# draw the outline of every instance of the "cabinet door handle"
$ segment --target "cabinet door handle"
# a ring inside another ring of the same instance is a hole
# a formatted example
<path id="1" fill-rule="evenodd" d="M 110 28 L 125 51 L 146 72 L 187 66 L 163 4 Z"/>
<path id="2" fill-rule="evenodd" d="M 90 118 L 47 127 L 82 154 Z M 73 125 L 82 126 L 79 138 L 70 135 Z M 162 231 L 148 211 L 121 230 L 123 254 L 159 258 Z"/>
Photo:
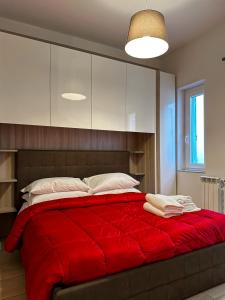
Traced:
<path id="1" fill-rule="evenodd" d="M 187 134 L 185 137 L 185 144 L 189 144 L 189 136 Z"/>

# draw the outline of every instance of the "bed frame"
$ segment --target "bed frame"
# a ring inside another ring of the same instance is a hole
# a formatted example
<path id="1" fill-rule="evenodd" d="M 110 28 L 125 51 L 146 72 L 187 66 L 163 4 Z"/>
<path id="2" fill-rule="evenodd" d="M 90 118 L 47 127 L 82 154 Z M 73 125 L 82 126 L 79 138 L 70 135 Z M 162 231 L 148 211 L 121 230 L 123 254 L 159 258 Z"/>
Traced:
<path id="1" fill-rule="evenodd" d="M 180 300 L 185 299 L 212 287 L 225 282 L 225 243 L 221 243 L 216 245 L 195 251 L 163 261 L 154 263 L 106 277 L 72 287 L 60 287 L 54 289 L 53 296 L 53 300 L 120 300 L 124 299 L 137 300 Z"/>
<path id="2" fill-rule="evenodd" d="M 180 300 L 185 299 L 212 287 L 225 282 L 225 242 L 215 245 L 162 261 L 150 264 L 85 283 L 70 287 L 64 286 L 56 286 L 52 295 L 52 300 L 132 300 Z M 22 150 L 17 153 L 16 166 L 16 173 L 18 181 L 15 192 L 16 205 L 18 209 L 22 205 L 21 198 L 20 189 L 31 182 L 38 179 L 46 177 L 67 176 L 78 177 L 82 178 L 96 174 L 112 172 L 120 172 L 129 173 L 129 152 L 125 151 L 95 151 L 27 150 Z"/>

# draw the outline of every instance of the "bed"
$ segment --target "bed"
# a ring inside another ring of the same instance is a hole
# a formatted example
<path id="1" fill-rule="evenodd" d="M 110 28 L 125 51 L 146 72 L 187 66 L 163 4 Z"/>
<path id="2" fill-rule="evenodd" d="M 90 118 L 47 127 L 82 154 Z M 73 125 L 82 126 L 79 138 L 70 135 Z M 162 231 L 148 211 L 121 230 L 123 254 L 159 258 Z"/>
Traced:
<path id="1" fill-rule="evenodd" d="M 25 211 L 13 229 L 7 242 L 9 251 L 21 244 L 21 253 L 26 272 L 26 281 L 33 285 L 32 292 L 28 286 L 29 300 L 65 300 L 138 299 L 156 299 L 181 300 L 225 281 L 225 215 L 207 211 L 188 214 L 168 220 L 163 219 L 147 213 L 142 209 L 145 194 L 139 193 L 128 193 L 120 195 L 113 195 L 91 196 L 84 199 L 68 200 L 57 200 L 37 206 Z M 122 151 L 48 151 L 24 150 L 18 152 L 17 161 L 17 172 L 18 184 L 16 190 L 17 207 L 21 202 L 20 189 L 32 181 L 43 177 L 66 176 L 84 177 L 103 173 L 118 172 L 129 173 L 129 153 Z M 38 288 L 43 277 L 44 292 Z M 39 282 L 33 284 L 34 275 L 39 277 Z M 50 272 L 46 272 L 46 264 Z M 74 269 L 78 270 L 75 275 Z"/>

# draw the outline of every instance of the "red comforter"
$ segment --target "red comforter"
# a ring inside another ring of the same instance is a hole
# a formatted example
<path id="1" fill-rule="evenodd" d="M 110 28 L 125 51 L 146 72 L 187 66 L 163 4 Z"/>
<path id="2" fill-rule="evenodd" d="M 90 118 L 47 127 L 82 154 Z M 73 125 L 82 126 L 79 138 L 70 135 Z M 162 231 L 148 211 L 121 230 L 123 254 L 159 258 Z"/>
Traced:
<path id="1" fill-rule="evenodd" d="M 28 300 L 45 300 L 50 299 L 51 291 L 55 284 L 60 283 L 67 285 L 72 285 L 145 264 L 152 262 L 169 258 L 187 252 L 221 242 L 225 240 L 225 215 L 205 210 L 169 219 L 165 219 L 154 215 L 143 210 L 144 194 L 134 193 L 125 193 L 127 194 L 94 196 L 79 198 L 56 200 L 34 205 L 24 210 L 17 218 L 14 226 L 5 243 L 6 251 L 12 251 L 21 244 L 21 253 L 26 273 L 26 285 Z"/>

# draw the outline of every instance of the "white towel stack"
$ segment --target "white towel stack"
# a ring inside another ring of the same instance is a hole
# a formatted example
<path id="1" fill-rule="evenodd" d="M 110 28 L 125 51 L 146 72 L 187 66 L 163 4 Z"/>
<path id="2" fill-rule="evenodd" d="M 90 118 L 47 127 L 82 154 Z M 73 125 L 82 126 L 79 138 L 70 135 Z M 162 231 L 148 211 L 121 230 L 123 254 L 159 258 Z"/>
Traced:
<path id="1" fill-rule="evenodd" d="M 173 199 L 184 207 L 183 212 L 183 213 L 188 212 L 194 212 L 199 211 L 202 209 L 198 207 L 197 207 L 195 203 L 193 201 L 191 196 L 175 195 L 177 196 L 170 196 L 175 198 Z"/>
<path id="2" fill-rule="evenodd" d="M 159 216 L 166 218 L 175 217 L 173 216 L 178 216 L 184 213 L 189 212 L 199 211 L 200 209 L 195 205 L 190 196 L 177 195 L 173 196 L 168 196 L 157 194 L 146 194 L 146 202 L 143 207 L 145 210 Z"/>

